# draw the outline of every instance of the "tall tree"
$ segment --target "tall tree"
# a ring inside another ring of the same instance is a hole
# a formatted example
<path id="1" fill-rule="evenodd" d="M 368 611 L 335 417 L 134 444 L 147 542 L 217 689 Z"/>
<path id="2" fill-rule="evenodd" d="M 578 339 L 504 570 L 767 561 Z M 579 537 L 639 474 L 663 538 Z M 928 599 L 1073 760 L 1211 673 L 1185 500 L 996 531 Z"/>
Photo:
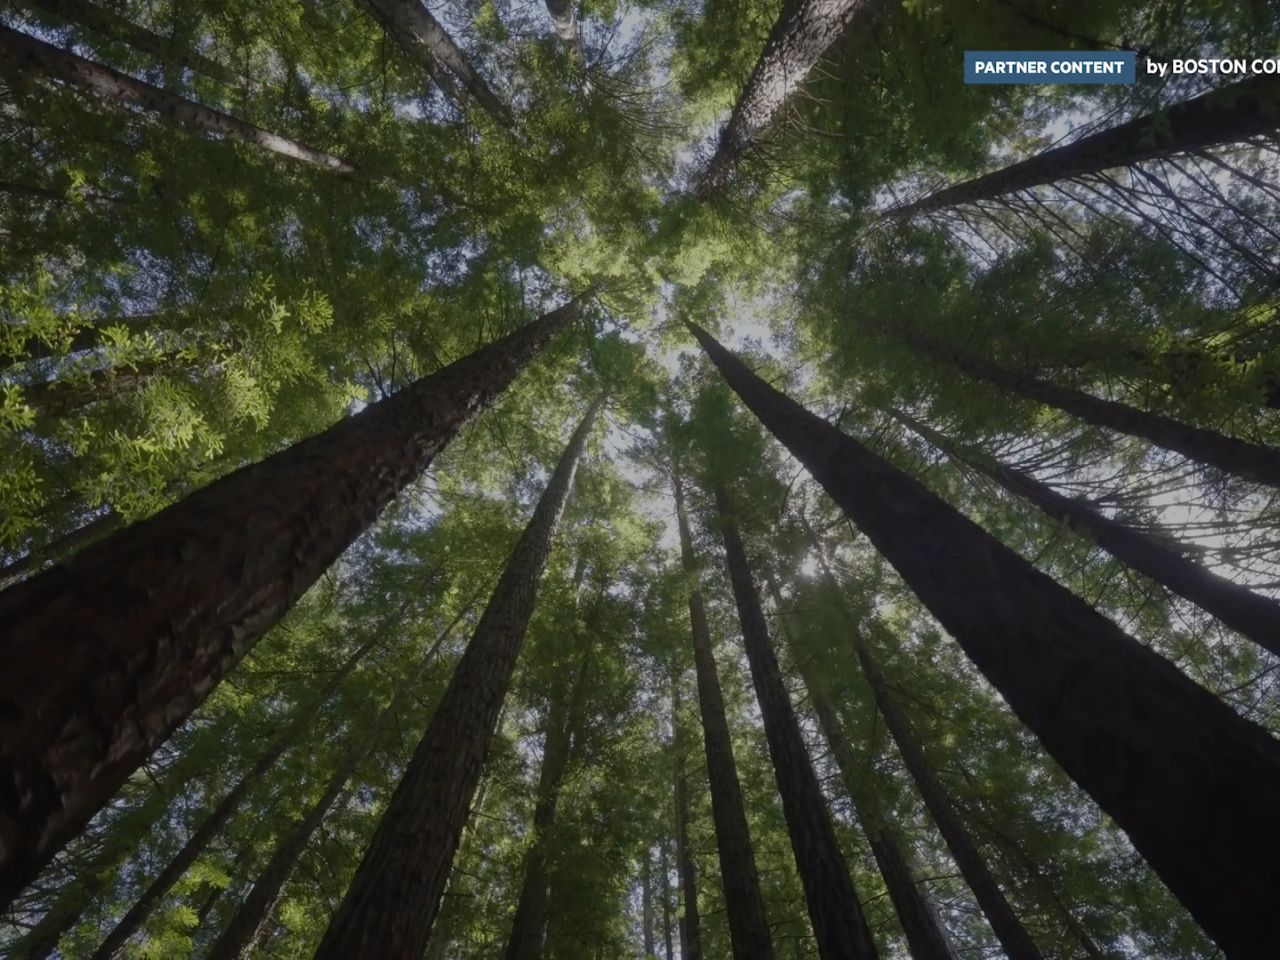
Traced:
<path id="1" fill-rule="evenodd" d="M 1280 745 L 1267 731 L 1244 719 L 1160 656 L 1139 643 L 909 477 L 760 379 L 701 328 L 690 324 L 691 331 L 744 403 L 797 458 L 894 567 L 1064 769 L 1124 830 L 1134 845 L 1206 931 L 1225 951 L 1259 957 L 1270 949 L 1267 925 L 1259 920 L 1280 907 L 1280 891 L 1271 868 L 1280 852 L 1280 828 L 1273 828 L 1268 813 L 1280 799 Z"/>
<path id="2" fill-rule="evenodd" d="M 731 583 L 744 637 L 744 643 L 798 871 L 801 879 L 819 952 L 821 958 L 877 958 L 878 952 L 841 850 L 792 705 L 768 635 L 768 629 L 726 486 L 716 483 L 715 498 Z"/>
<path id="3" fill-rule="evenodd" d="M 515 548 L 434 716 L 387 808 L 351 884 L 316 953 L 318 960 L 370 955 L 418 960 L 425 950 L 465 822 L 509 684 L 559 520 L 568 500 L 577 468 L 605 395 L 594 401 L 568 443 L 529 522 Z"/>
<path id="4" fill-rule="evenodd" d="M 158 514 L 102 539 L 58 566 L 0 592 L 0 708 L 7 719 L 0 740 L 0 902 L 5 904 L 93 815 L 158 744 L 162 743 L 238 659 L 280 618 L 406 485 L 420 475 L 459 429 L 478 414 L 581 309 L 577 299 L 281 453 L 230 474 Z"/>
<path id="5" fill-rule="evenodd" d="M 682 960 L 701 960 L 701 938 L 697 888 L 696 866 L 689 836 L 690 814 L 688 781 L 685 767 L 684 740 L 680 715 L 680 678 L 673 672 L 672 679 L 672 713 L 674 772 L 674 785 L 673 798 L 675 818 L 676 855 L 681 908 L 678 925 Z"/>

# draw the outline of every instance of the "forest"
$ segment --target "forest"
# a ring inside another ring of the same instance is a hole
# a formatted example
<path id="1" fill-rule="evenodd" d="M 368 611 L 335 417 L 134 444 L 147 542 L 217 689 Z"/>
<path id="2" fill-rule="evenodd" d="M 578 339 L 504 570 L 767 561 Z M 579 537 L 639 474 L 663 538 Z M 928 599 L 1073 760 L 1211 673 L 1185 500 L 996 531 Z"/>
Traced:
<path id="1" fill-rule="evenodd" d="M 0 16 L 0 955 L 17 960 L 354 960 L 804 960 L 1107 960 L 1280 957 L 1280 171 L 1280 75 L 1147 72 L 1147 62 L 1280 57 L 1280 4 L 1244 0 L 9 0 Z M 964 51 L 1132 53 L 1136 83 L 964 83 Z"/>

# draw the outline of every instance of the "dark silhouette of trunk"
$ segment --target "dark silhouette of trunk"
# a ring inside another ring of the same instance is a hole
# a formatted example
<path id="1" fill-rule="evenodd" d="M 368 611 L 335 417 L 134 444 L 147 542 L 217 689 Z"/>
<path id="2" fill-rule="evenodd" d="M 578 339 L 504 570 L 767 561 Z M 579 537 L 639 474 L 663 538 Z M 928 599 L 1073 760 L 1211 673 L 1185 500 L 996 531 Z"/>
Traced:
<path id="1" fill-rule="evenodd" d="M 537 790 L 533 824 L 534 837 L 525 864 L 525 874 L 505 953 L 506 960 L 538 960 L 542 955 L 545 937 L 547 900 L 546 837 L 554 826 L 560 790 L 569 764 L 571 748 L 580 719 L 582 701 L 586 692 L 588 660 L 584 657 L 578 676 L 570 691 L 562 684 L 554 694 L 548 711 L 542 762 Z"/>
<path id="2" fill-rule="evenodd" d="M 53 350 L 46 341 L 39 337 L 30 337 L 21 345 L 20 354 L 0 354 L 0 368 L 6 367 L 49 356 L 63 356 L 83 352 L 98 347 L 102 342 L 102 334 L 109 327 L 122 326 L 134 334 L 145 332 L 161 320 L 156 314 L 105 318 L 76 330 L 65 349 Z"/>
<path id="3" fill-rule="evenodd" d="M 835 760 L 841 779 L 850 798 L 904 932 L 913 960 L 955 960 L 955 954 L 935 912 L 918 886 L 910 862 L 901 842 L 882 815 L 869 787 L 859 781 L 857 759 L 811 660 L 794 642 L 778 585 L 770 577 L 769 586 L 774 605 L 823 735 Z"/>
<path id="4" fill-rule="evenodd" d="M 409 57 L 420 63 L 426 58 L 426 63 L 442 65 L 452 76 L 442 80 L 439 66 L 429 66 L 430 74 L 446 93 L 455 99 L 459 99 L 455 79 L 499 125 L 514 132 L 517 124 L 510 110 L 475 69 L 464 53 L 420 0 L 358 0 L 361 6 L 379 21 L 389 34 Z"/>
<path id="5" fill-rule="evenodd" d="M 144 925 L 169 892 L 239 810 L 252 789 L 261 783 L 279 758 L 298 741 L 333 694 L 378 641 L 369 640 L 356 650 L 326 682 L 317 695 L 295 714 L 271 740 L 249 769 L 241 777 L 237 783 L 206 816 L 184 845 L 113 928 L 93 955 L 92 960 L 118 960 L 123 956 L 127 943 Z"/>
<path id="6" fill-rule="evenodd" d="M 780 15 L 719 139 L 716 151 L 701 177 L 698 186 L 699 195 L 709 196 L 722 190 L 730 181 L 737 163 L 743 158 L 805 80 L 810 71 L 844 32 L 864 0 L 787 0 Z"/>
<path id="7" fill-rule="evenodd" d="M 653 902 L 653 884 L 651 858 L 651 850 L 646 848 L 641 869 L 642 893 L 642 924 L 643 946 L 646 958 L 656 956 L 655 917 Z"/>
<path id="8" fill-rule="evenodd" d="M 242 84 L 242 78 L 225 66 L 198 53 L 184 49 L 178 44 L 137 25 L 116 13 L 84 0 L 30 0 L 33 6 L 63 21 L 82 27 L 151 55 L 163 63 L 191 70 L 231 86 Z"/>
<path id="9" fill-rule="evenodd" d="M 992 478 L 1002 489 L 1040 509 L 1122 562 L 1203 609 L 1240 634 L 1273 653 L 1280 655 L 1280 603 L 1213 573 L 1191 559 L 1102 514 L 1085 503 L 1064 496 L 1026 474 L 973 452 L 966 452 L 933 429 L 907 415 L 892 410 L 893 416 L 946 454 Z"/>
<path id="10" fill-rule="evenodd" d="M 4 906 L 106 802 L 150 753 L 172 733 L 224 675 L 376 518 L 403 486 L 417 478 L 459 429 L 476 416 L 580 309 L 576 300 L 281 453 L 229 474 L 143 521 L 113 533 L 42 573 L 0 592 L 0 832 L 0 906 Z"/>
<path id="11" fill-rule="evenodd" d="M 703 599 L 696 585 L 697 565 L 683 499 L 683 485 L 679 472 L 674 472 L 673 482 L 684 571 L 693 581 L 688 599 L 697 683 L 715 831 L 733 953 L 737 960 L 772 957 L 772 940 L 759 883 L 752 844 L 742 802 L 741 793 Z"/>
<path id="12" fill-rule="evenodd" d="M 198 363 L 172 355 L 150 360 L 145 360 L 98 369 L 68 381 L 61 378 L 26 386 L 23 390 L 24 403 L 33 410 L 37 417 L 48 418 L 61 417 L 103 400 L 138 390 L 152 377 L 176 374 L 195 369 Z"/>
<path id="13" fill-rule="evenodd" d="M 0 71 L 11 76 L 33 78 L 40 81 L 55 80 L 83 89 L 113 104 L 132 104 L 156 115 L 167 124 L 184 125 L 216 138 L 247 142 L 290 159 L 356 178 L 365 176 L 359 168 L 345 159 L 310 147 L 138 80 L 113 69 L 52 46 L 6 26 L 0 25 Z"/>
<path id="14" fill-rule="evenodd" d="M 696 867 L 690 842 L 689 831 L 690 815 L 687 777 L 684 764 L 684 744 L 679 716 L 681 703 L 678 675 L 672 674 L 672 713 L 674 760 L 675 764 L 674 797 L 676 828 L 676 855 L 681 897 L 683 908 L 678 925 L 682 960 L 701 960 L 700 919 L 697 900 Z"/>
<path id="15" fill-rule="evenodd" d="M 873 960 L 879 956 L 837 838 L 769 637 L 767 625 L 736 521 L 729 493 L 723 484 L 716 484 L 715 497 L 729 574 L 742 630 L 748 660 L 793 851 L 820 957 L 826 960 Z"/>
<path id="16" fill-rule="evenodd" d="M 674 960 L 673 929 L 672 925 L 669 880 L 669 865 L 667 857 L 667 843 L 664 837 L 659 844 L 660 866 L 660 888 L 664 948 L 666 960 Z"/>
<path id="17" fill-rule="evenodd" d="M 906 335 L 904 340 L 928 355 L 950 364 L 977 379 L 983 380 L 1000 388 L 1075 416 L 1091 424 L 1143 439 L 1157 446 L 1180 454 L 1189 459 L 1261 484 L 1280 488 L 1280 451 L 1259 446 L 1206 429 L 1199 428 L 1113 401 L 1100 399 L 1077 390 L 1056 385 L 1022 372 L 1012 371 L 965 353 L 956 348 L 915 335 Z"/>
<path id="18" fill-rule="evenodd" d="M 765 383 L 699 327 L 689 326 L 736 393 L 825 489 L 897 571 L 1067 773 L 1109 814 L 1211 938 L 1232 957 L 1267 957 L 1275 952 L 1271 918 L 1280 912 L 1280 890 L 1274 865 L 1280 861 L 1280 825 L 1273 814 L 1280 804 L 1280 745 L 1266 730 L 1244 718 L 923 487 L 918 482 Z"/>
<path id="19" fill-rule="evenodd" d="M 74 186 L 62 191 L 36 185 L 22 184 L 10 181 L 0 181 L 0 193 L 26 198 L 37 197 L 50 201 L 60 206 L 70 203 L 82 203 L 92 206 L 107 206 L 129 204 L 136 202 L 133 198 L 107 195 L 97 193 L 87 185 Z M 11 355 L 0 355 L 0 368 L 20 361 Z"/>
<path id="20" fill-rule="evenodd" d="M 354 878 L 316 953 L 316 960 L 347 960 L 354 957 L 378 957 L 387 960 L 420 960 L 429 937 L 508 687 L 560 517 L 568 500 L 576 469 L 604 397 L 596 399 L 573 435 L 509 561 L 428 728 L 382 818 Z"/>
<path id="21" fill-rule="evenodd" d="M 889 217 L 901 218 L 1000 197 L 1022 190 L 1103 172 L 1110 169 L 1243 141 L 1280 129 L 1280 77 L 1255 76 L 1173 105 L 1165 109 L 1051 149 L 997 171 L 947 187 L 917 201 L 887 212 Z"/>
<path id="22" fill-rule="evenodd" d="M 373 751 L 385 726 L 402 711 L 408 701 L 418 694 L 418 685 L 444 642 L 471 609 L 469 604 L 446 626 L 420 661 L 419 666 L 406 678 L 393 698 L 349 751 L 332 775 L 320 797 L 277 845 L 271 857 L 224 931 L 206 955 L 205 960 L 237 960 L 250 954 L 265 928 L 285 888 L 312 839 L 360 766 Z"/>
<path id="23" fill-rule="evenodd" d="M 81 546 L 115 529 L 122 521 L 121 516 L 108 508 L 106 512 L 90 520 L 74 530 L 51 542 L 31 550 L 24 556 L 0 567 L 0 588 L 5 587 L 17 579 L 47 564 L 64 558 Z"/>

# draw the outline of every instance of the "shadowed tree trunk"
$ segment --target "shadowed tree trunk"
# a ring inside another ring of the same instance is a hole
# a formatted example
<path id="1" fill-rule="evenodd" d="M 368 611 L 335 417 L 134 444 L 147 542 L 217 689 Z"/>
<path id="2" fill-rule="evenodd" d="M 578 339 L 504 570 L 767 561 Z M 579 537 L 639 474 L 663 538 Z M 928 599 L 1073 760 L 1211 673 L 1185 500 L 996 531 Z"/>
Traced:
<path id="1" fill-rule="evenodd" d="M 43 42 L 0 24 L 0 71 L 13 76 L 60 81 L 90 92 L 111 103 L 131 104 L 157 115 L 166 123 L 187 126 L 216 138 L 248 142 L 287 158 L 356 178 L 366 177 L 359 168 L 345 159 L 310 147 L 219 111 L 199 104 Z"/>
<path id="2" fill-rule="evenodd" d="M 918 886 L 911 865 L 899 839 L 880 813 L 878 805 L 870 795 L 871 788 L 860 783 L 856 772 L 860 766 L 846 737 L 835 710 L 830 703 L 812 662 L 797 646 L 792 636 L 782 597 L 776 583 L 770 578 L 769 587 L 773 602 L 821 730 L 835 760 L 843 783 L 850 798 L 906 937 L 913 960 L 955 960 L 955 955 L 935 912 Z"/>
<path id="3" fill-rule="evenodd" d="M 333 694 L 377 641 L 371 640 L 363 644 L 326 682 L 318 694 L 279 731 L 237 783 L 203 820 L 184 845 L 113 928 L 93 955 L 92 960 L 119 960 L 123 955 L 128 942 L 144 925 L 172 888 L 218 835 L 239 809 L 251 790 L 261 783 L 279 758 L 298 741 Z"/>
<path id="4" fill-rule="evenodd" d="M 115 529 L 122 521 L 121 516 L 108 508 L 106 512 L 90 520 L 76 529 L 53 541 L 31 550 L 24 556 L 0 567 L 0 588 L 6 587 L 23 575 L 34 572 L 37 568 L 65 557 L 79 547 Z"/>
<path id="5" fill-rule="evenodd" d="M 655 915 L 653 904 L 653 884 L 651 858 L 651 849 L 645 849 L 645 858 L 641 866 L 642 896 L 642 924 L 643 944 L 646 960 L 650 957 L 656 956 Z"/>
<path id="6" fill-rule="evenodd" d="M 417 478 L 459 429 L 478 414 L 580 310 L 578 299 L 289 449 L 223 477 L 154 515 L 95 543 L 55 566 L 0 593 L 0 906 L 5 904 L 110 798 L 136 768 L 182 722 L 229 669 L 300 597 L 406 484 Z"/>
<path id="7" fill-rule="evenodd" d="M 901 218 L 995 198 L 1023 190 L 1183 153 L 1244 141 L 1280 129 L 1280 77 L 1255 76 L 1173 105 L 1168 108 L 1048 150 L 997 171 L 947 187 L 910 204 L 888 211 L 886 217 Z"/>
<path id="8" fill-rule="evenodd" d="M 975 453 L 963 451 L 941 434 L 906 414 L 891 410 L 891 415 L 946 454 L 992 478 L 1002 489 L 1040 509 L 1122 562 L 1203 609 L 1240 634 L 1273 653 L 1280 655 L 1280 603 L 1213 573 L 1187 557 L 1102 514 L 1085 503 L 1061 495 L 1048 486 L 1012 468 Z"/>
<path id="9" fill-rule="evenodd" d="M 39 417 L 46 418 L 63 416 L 105 399 L 139 390 L 150 378 L 192 371 L 198 362 L 171 355 L 151 360 L 142 360 L 98 369 L 70 381 L 61 378 L 29 385 L 23 389 L 23 402 Z"/>
<path id="10" fill-rule="evenodd" d="M 18 354 L 0 354 L 0 369 L 5 367 L 48 356 L 63 356 L 86 351 L 101 346 L 104 331 L 109 327 L 122 326 L 132 334 L 144 333 L 161 320 L 158 314 L 102 318 L 75 331 L 64 349 L 54 349 L 41 337 L 30 337 L 23 342 Z"/>
<path id="11" fill-rule="evenodd" d="M 1209 430 L 1195 427 L 1114 401 L 1100 399 L 1074 389 L 1059 386 L 1024 373 L 1009 370 L 946 345 L 914 335 L 907 335 L 903 339 L 926 354 L 949 364 L 974 377 L 1000 388 L 1075 416 L 1091 424 L 1143 439 L 1157 446 L 1180 454 L 1189 459 L 1260 484 L 1280 487 L 1280 451 L 1256 445 Z"/>
<path id="12" fill-rule="evenodd" d="M 223 65 L 196 52 L 184 49 L 178 44 L 137 25 L 116 13 L 84 0 L 27 0 L 35 7 L 71 24 L 77 25 L 151 55 L 163 63 L 191 70 L 231 86 L 239 86 L 243 81 L 236 73 Z"/>
<path id="13" fill-rule="evenodd" d="M 1280 888 L 1274 865 L 1280 861 L 1280 825 L 1273 814 L 1280 804 L 1280 744 L 1262 728 L 1246 720 L 1151 651 L 895 467 L 762 381 L 700 327 L 689 327 L 736 393 L 823 487 L 895 569 L 1069 775 L 1109 814 L 1211 938 L 1230 956 L 1266 957 L 1275 951 L 1272 918 L 1280 912 Z"/>
<path id="14" fill-rule="evenodd" d="M 676 828 L 676 856 L 682 906 L 678 924 L 682 960 L 701 960 L 700 920 L 697 899 L 696 867 L 690 842 L 689 831 L 690 816 L 687 778 L 684 763 L 684 741 L 681 731 L 679 677 L 673 673 L 672 682 L 672 715 L 675 770 L 674 797 Z"/>
<path id="15" fill-rule="evenodd" d="M 728 490 L 717 483 L 715 497 L 729 574 L 744 638 L 744 644 L 795 859 L 821 960 L 873 960 L 879 956 L 838 841 L 774 652 L 750 567 L 739 533 Z"/>
<path id="16" fill-rule="evenodd" d="M 659 842 L 660 878 L 659 890 L 661 898 L 661 905 L 664 949 L 666 960 L 674 960 L 674 951 L 669 882 L 669 865 L 667 857 L 667 842 L 665 836 Z"/>
<path id="17" fill-rule="evenodd" d="M 708 196 L 723 190 L 733 175 L 734 169 L 804 81 L 810 71 L 845 30 L 864 0 L 787 0 L 746 85 L 735 104 L 729 121 L 720 136 L 716 151 L 701 177 L 698 186 L 699 195 Z"/>
<path id="18" fill-rule="evenodd" d="M 381 712 L 334 772 L 320 797 L 279 843 L 248 894 L 233 916 L 227 927 L 206 955 L 205 960 L 237 960 L 250 954 L 270 919 L 284 889 L 315 834 L 359 767 L 374 749 L 385 726 L 402 711 L 407 702 L 418 693 L 417 686 L 444 642 L 471 609 L 469 604 L 444 629 L 421 660 L 419 666 L 405 680 L 391 701 Z"/>
<path id="19" fill-rule="evenodd" d="M 772 958 L 772 940 L 759 883 L 752 844 L 744 811 L 728 725 L 702 596 L 696 585 L 697 565 L 683 499 L 683 485 L 679 472 L 674 472 L 673 482 L 683 566 L 690 580 L 689 606 L 696 673 L 714 823 L 733 952 L 735 959 Z"/>
<path id="20" fill-rule="evenodd" d="M 605 396 L 594 402 L 575 431 L 509 561 L 428 728 L 378 826 L 354 878 L 317 951 L 315 960 L 347 960 L 354 957 L 377 957 L 386 960 L 420 960 L 427 943 L 509 684 L 558 523 L 568 500 L 577 466 Z"/>
<path id="21" fill-rule="evenodd" d="M 577 63 L 582 64 L 582 52 L 571 0 L 545 0 L 545 5 L 550 16 L 557 36 L 570 52 Z"/>

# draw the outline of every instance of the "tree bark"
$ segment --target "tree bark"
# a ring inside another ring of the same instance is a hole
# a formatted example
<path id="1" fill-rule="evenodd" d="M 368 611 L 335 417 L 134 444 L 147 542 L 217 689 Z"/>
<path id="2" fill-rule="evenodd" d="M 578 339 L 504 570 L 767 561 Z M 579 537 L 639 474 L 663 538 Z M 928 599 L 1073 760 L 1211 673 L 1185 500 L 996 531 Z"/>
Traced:
<path id="1" fill-rule="evenodd" d="M 1280 803 L 1280 743 L 1209 693 L 902 472 L 765 383 L 700 328 L 689 327 L 738 395 L 809 471 L 896 570 L 1069 775 L 1109 814 L 1211 938 L 1233 957 L 1266 957 L 1275 952 L 1271 918 L 1280 912 L 1280 889 L 1274 865 L 1280 861 L 1280 826 L 1273 815 Z"/>
<path id="2" fill-rule="evenodd" d="M 138 80 L 113 69 L 52 46 L 6 26 L 0 25 L 0 72 L 44 80 L 55 80 L 78 87 L 115 104 L 130 104 L 157 115 L 166 123 L 187 126 L 220 139 L 244 141 L 293 160 L 356 178 L 366 178 L 362 170 L 345 159 L 310 147 Z"/>
<path id="3" fill-rule="evenodd" d="M 251 790 L 261 783 L 279 758 L 298 741 L 333 694 L 378 641 L 370 640 L 357 649 L 326 682 L 317 695 L 295 714 L 271 740 L 249 769 L 205 818 L 183 846 L 117 923 L 93 955 L 91 960 L 120 960 L 130 939 L 142 928 L 163 899 L 237 812 Z"/>
<path id="4" fill-rule="evenodd" d="M 659 848 L 660 860 L 660 888 L 664 951 L 666 960 L 674 960 L 673 930 L 671 920 L 671 910 L 669 880 L 669 869 L 666 838 L 660 840 Z"/>
<path id="5" fill-rule="evenodd" d="M 605 400 L 603 395 L 594 402 L 573 435 L 517 545 L 421 742 L 379 825 L 350 886 L 316 953 L 316 960 L 346 960 L 353 957 L 378 957 L 387 960 L 421 960 L 438 910 L 450 868 L 488 752 L 558 523 L 568 499 L 575 473 L 597 415 Z"/>
<path id="6" fill-rule="evenodd" d="M 248 894 L 219 938 L 210 949 L 204 960 L 237 960 L 250 954 L 261 935 L 298 863 L 312 839 L 360 766 L 373 751 L 385 726 L 402 711 L 409 699 L 417 694 L 417 686 L 444 642 L 471 609 L 468 605 L 448 624 L 422 658 L 417 668 L 404 681 L 395 695 L 345 757 L 328 781 L 320 797 L 279 843 Z"/>
<path id="7" fill-rule="evenodd" d="M 102 333 L 110 327 L 119 326 L 125 327 L 130 333 L 137 334 L 145 332 L 155 325 L 159 320 L 158 316 L 153 314 L 103 318 L 75 331 L 64 349 L 51 352 L 49 344 L 41 337 L 30 337 L 24 340 L 18 354 L 0 354 L 0 368 L 12 366 L 45 356 L 63 356 L 94 349 L 102 343 Z"/>
<path id="8" fill-rule="evenodd" d="M 678 924 L 682 960 L 701 960 L 700 919 L 697 898 L 696 867 L 689 836 L 690 815 L 687 777 L 684 765 L 684 747 L 681 733 L 679 679 L 673 672 L 672 710 L 673 744 L 675 759 L 674 798 L 676 829 L 676 858 L 683 907 Z"/>
<path id="9" fill-rule="evenodd" d="M 891 415 L 945 453 L 990 477 L 1003 489 L 1060 522 L 1122 562 L 1203 609 L 1235 631 L 1273 653 L 1280 655 L 1280 603 L 1213 573 L 1192 560 L 1130 528 L 1099 513 L 1085 503 L 1064 496 L 1030 476 L 982 456 L 965 452 L 935 430 L 907 415 L 893 410 Z"/>
<path id="10" fill-rule="evenodd" d="M 759 883 L 752 844 L 743 806 L 731 741 L 703 600 L 695 580 L 688 596 L 697 682 L 715 830 L 733 954 L 736 959 L 772 958 L 772 939 Z M 697 574 L 691 534 L 684 507 L 682 480 L 677 472 L 673 482 L 683 563 L 686 574 L 693 580 Z"/>
<path id="11" fill-rule="evenodd" d="M 745 648 L 794 855 L 820 957 L 824 960 L 875 960 L 879 955 L 838 841 L 770 640 L 767 626 L 747 557 L 741 540 L 728 491 L 722 483 L 715 487 L 715 498 L 731 583 L 742 629 Z"/>
<path id="12" fill-rule="evenodd" d="M 24 575 L 49 562 L 63 558 L 82 545 L 115 529 L 122 521 L 121 515 L 109 509 L 103 513 L 70 532 L 47 544 L 30 550 L 27 554 L 0 567 L 0 588 L 6 587 Z"/>
<path id="13" fill-rule="evenodd" d="M 1157 446 L 1180 454 L 1189 459 L 1260 484 L 1280 488 L 1280 451 L 1256 445 L 1209 430 L 1188 425 L 1157 414 L 1149 413 L 1118 402 L 1100 399 L 1074 389 L 1062 387 L 1021 372 L 1011 371 L 946 345 L 919 336 L 907 335 L 904 340 L 928 355 L 950 364 L 973 377 L 1005 390 L 1073 415 L 1091 424 L 1143 439 Z"/>
<path id="14" fill-rule="evenodd" d="M 116 13 L 85 0 L 27 0 L 34 6 L 64 21 L 87 29 L 151 55 L 163 63 L 189 69 L 230 86 L 239 86 L 243 79 L 225 66 L 196 52 L 184 49 L 176 43 L 137 25 Z"/>
<path id="15" fill-rule="evenodd" d="M 458 430 L 481 411 L 580 309 L 576 300 L 281 453 L 227 475 L 152 516 L 87 547 L 68 560 L 0 593 L 0 903 L 2 907 L 103 806 L 133 771 L 191 712 L 226 672 L 301 596 L 407 483 L 417 478 Z"/>
<path id="16" fill-rule="evenodd" d="M 729 183 L 737 163 L 742 159 L 804 81 L 810 71 L 844 32 L 864 0 L 787 0 L 745 87 L 734 106 L 730 119 L 720 136 L 715 154 L 700 177 L 697 191 L 704 197 L 720 192 Z"/>
<path id="17" fill-rule="evenodd" d="M 651 857 L 651 849 L 645 849 L 645 858 L 641 866 L 642 898 L 642 925 L 643 947 L 646 960 L 656 956 L 655 917 L 653 902 L 653 885 Z"/>
<path id="18" fill-rule="evenodd" d="M 870 788 L 859 782 L 856 772 L 859 765 L 834 708 L 829 701 L 811 661 L 797 646 L 791 634 L 781 594 L 775 582 L 770 578 L 769 586 L 774 604 L 822 733 L 836 762 L 841 778 L 871 849 L 906 938 L 913 960 L 956 960 L 954 952 L 935 912 L 917 885 L 908 857 L 895 833 L 884 819 L 875 803 L 869 801 Z"/>
<path id="19" fill-rule="evenodd" d="M 152 377 L 172 374 L 193 369 L 195 365 L 191 360 L 181 360 L 172 355 L 150 360 L 144 360 L 93 370 L 83 379 L 69 383 L 61 378 L 25 386 L 23 393 L 24 403 L 40 418 L 62 417 L 115 395 L 130 393 L 139 389 Z"/>
<path id="20" fill-rule="evenodd" d="M 546 8 L 551 18 L 556 35 L 569 51 L 575 62 L 582 66 L 584 63 L 579 35 L 573 12 L 572 0 L 544 0 Z"/>
<path id="21" fill-rule="evenodd" d="M 1162 110 L 1041 153 L 997 171 L 947 187 L 917 201 L 889 211 L 885 216 L 898 219 L 996 198 L 1030 188 L 1094 174 L 1110 169 L 1233 143 L 1274 132 L 1280 125 L 1280 77 L 1255 76 L 1173 105 Z"/>

